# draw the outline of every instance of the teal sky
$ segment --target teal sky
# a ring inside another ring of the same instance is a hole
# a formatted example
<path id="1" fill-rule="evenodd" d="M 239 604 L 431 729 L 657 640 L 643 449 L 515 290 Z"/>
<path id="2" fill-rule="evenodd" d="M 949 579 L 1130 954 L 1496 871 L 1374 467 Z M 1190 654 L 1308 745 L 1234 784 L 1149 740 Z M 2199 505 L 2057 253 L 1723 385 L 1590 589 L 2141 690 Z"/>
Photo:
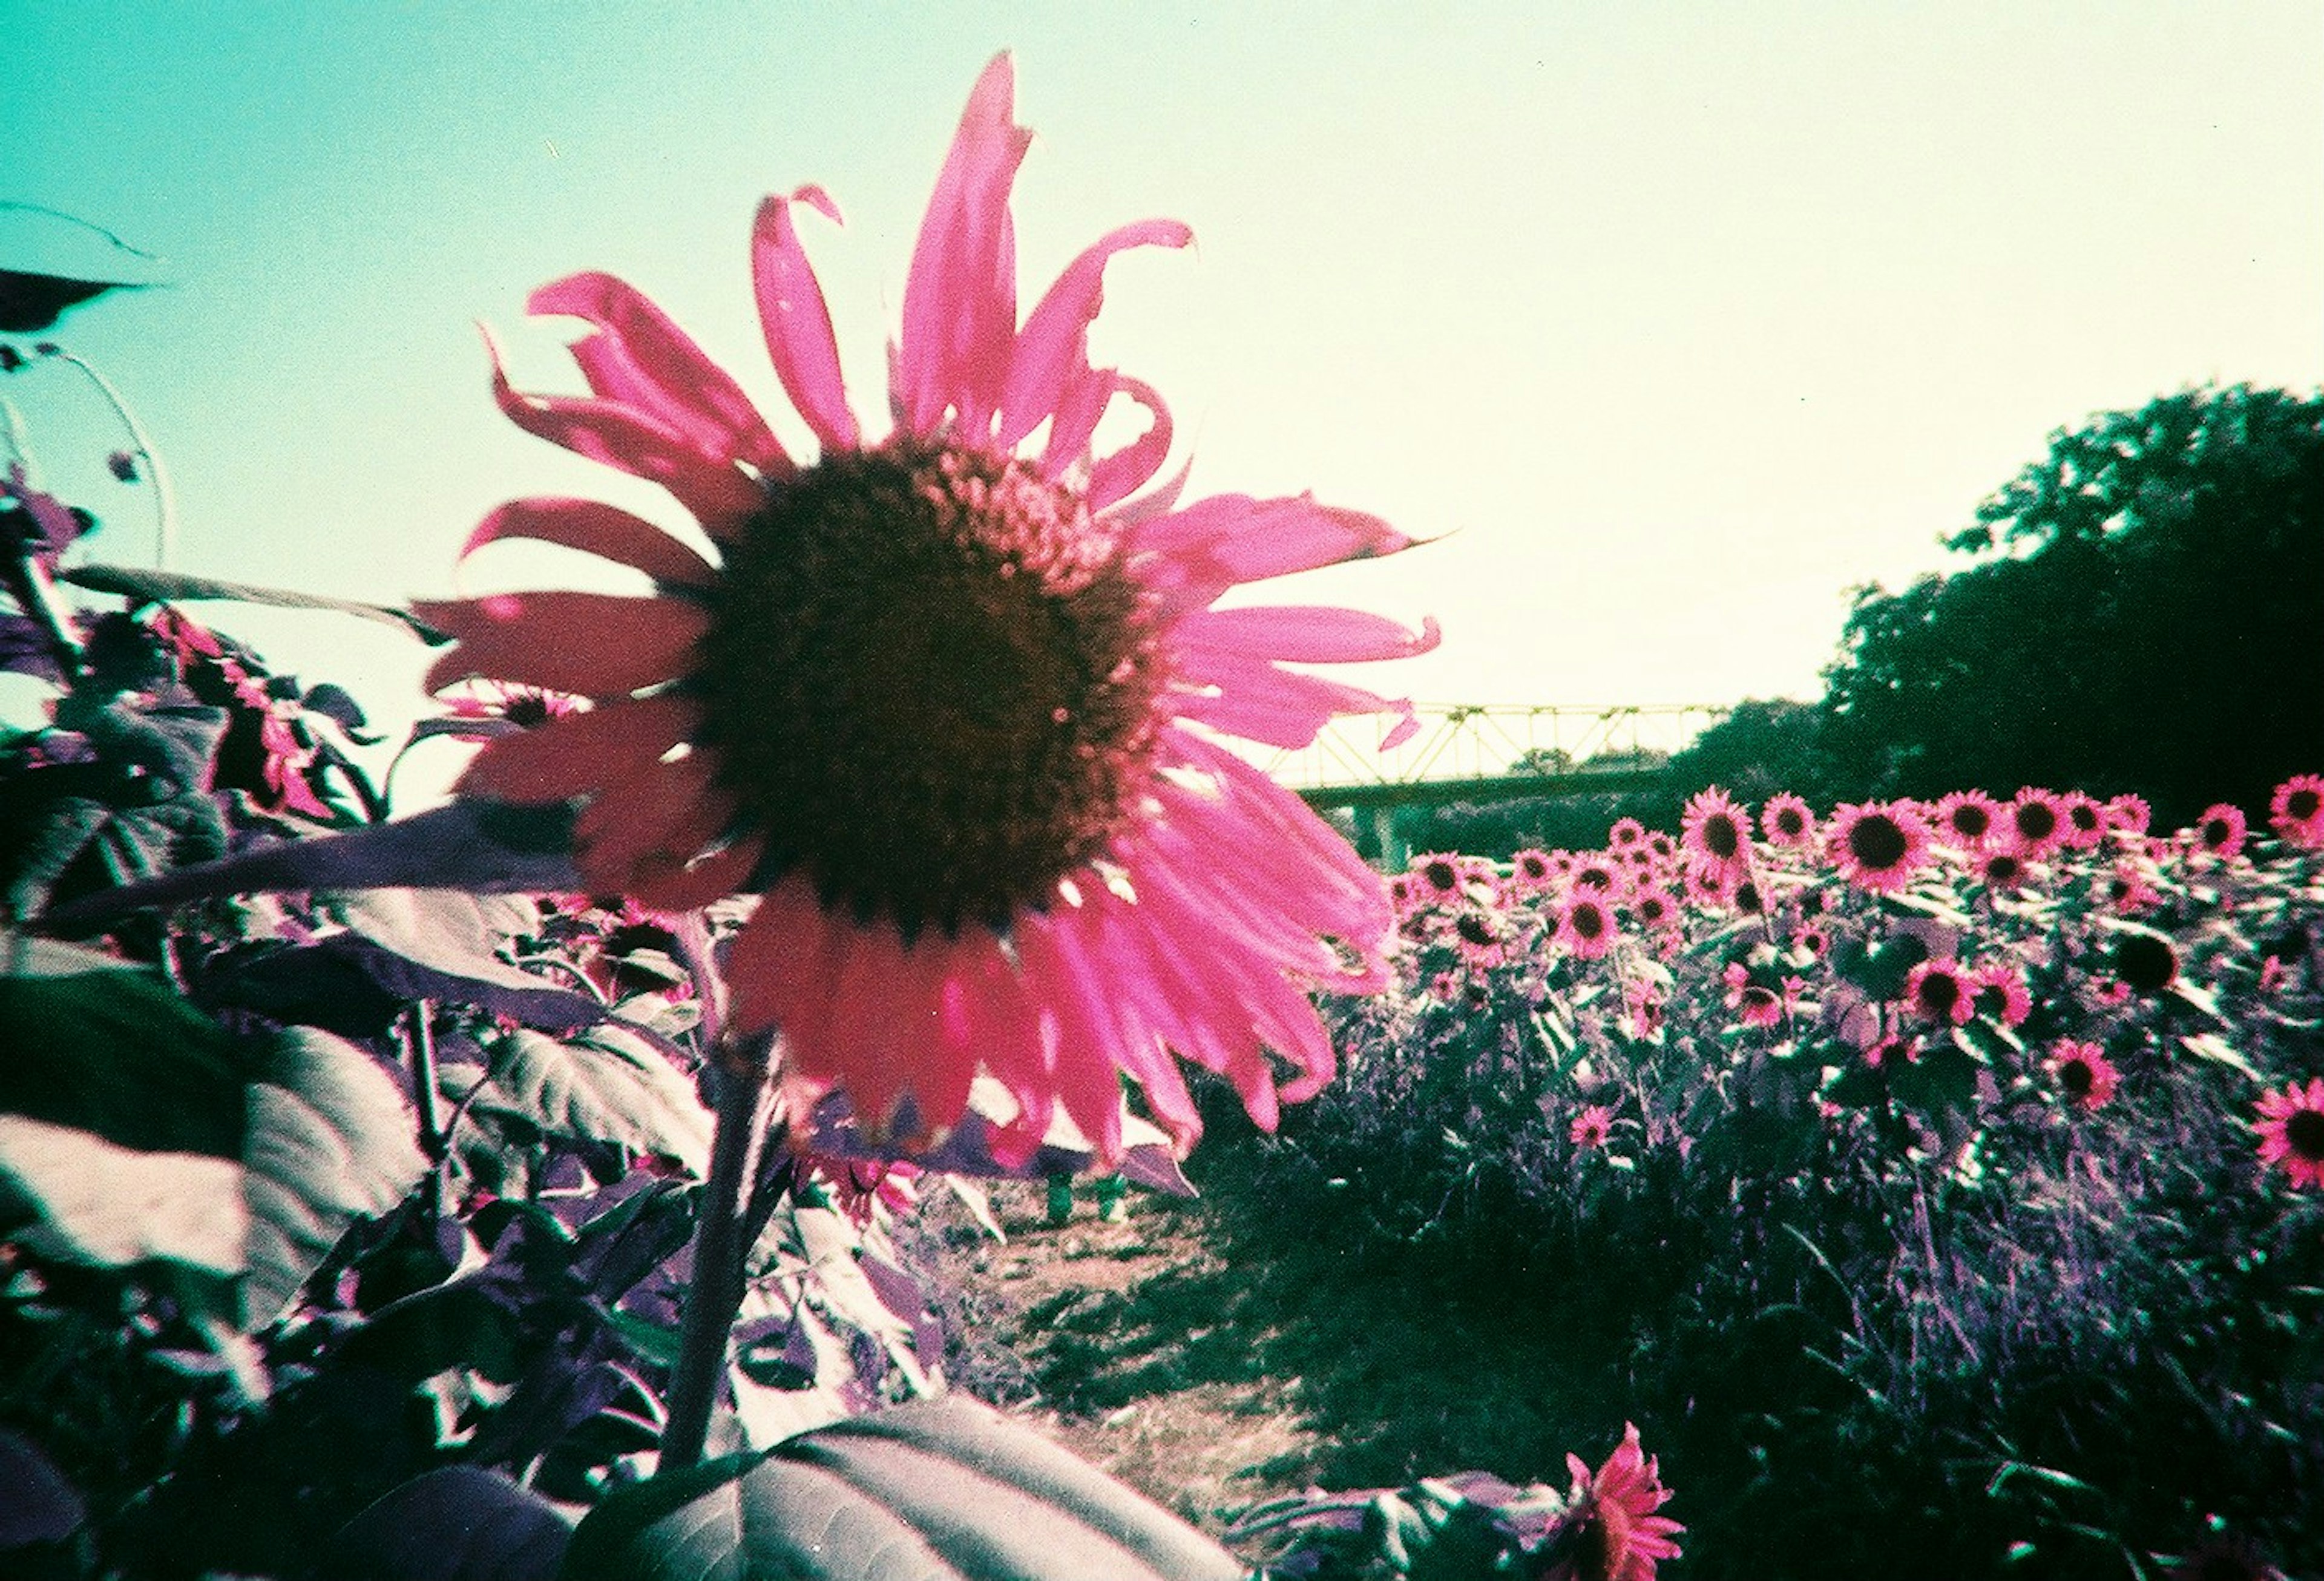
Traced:
<path id="1" fill-rule="evenodd" d="M 1428 700 L 1716 702 L 1816 692 L 1855 584 L 1941 566 L 1937 544 L 2064 424 L 2207 380 L 2316 387 L 2324 358 L 2324 13 L 2310 1 L 2070 4 L 1118 5 L 387 4 L 383 0 L 1 0 L 0 196 L 78 213 L 162 258 L 150 265 L 34 216 L 0 214 L 0 262 L 134 269 L 169 285 L 80 309 L 53 336 L 104 370 L 134 405 L 171 468 L 180 516 L 178 568 L 378 600 L 445 592 L 459 539 L 501 498 L 569 490 L 669 511 L 646 492 L 516 432 L 491 407 L 475 319 L 504 334 L 521 385 L 578 388 L 558 348 L 569 326 L 521 318 L 530 288 L 583 267 L 612 270 L 648 290 L 779 412 L 749 294 L 746 234 L 760 194 L 815 179 L 847 211 L 845 230 L 809 223 L 860 414 L 877 424 L 912 233 L 968 87 L 995 50 L 1017 52 L 1020 118 L 1038 134 L 1017 189 L 1026 300 L 1103 228 L 1155 214 L 1189 222 L 1198 248 L 1117 262 L 1095 349 L 1170 399 L 1197 491 L 1314 492 L 1447 540 L 1390 563 L 1318 574 L 1286 593 L 1442 620 L 1444 647 L 1389 683 Z M 89 467 L 118 441 L 64 369 L 0 380 L 51 487 L 69 487 L 108 520 L 102 558 L 151 555 L 150 502 Z M 346 682 L 385 714 L 410 709 L 418 656 L 392 635 L 325 618 L 230 617 L 282 666 Z M 533 583 L 549 567 L 496 549 L 478 582 Z"/>

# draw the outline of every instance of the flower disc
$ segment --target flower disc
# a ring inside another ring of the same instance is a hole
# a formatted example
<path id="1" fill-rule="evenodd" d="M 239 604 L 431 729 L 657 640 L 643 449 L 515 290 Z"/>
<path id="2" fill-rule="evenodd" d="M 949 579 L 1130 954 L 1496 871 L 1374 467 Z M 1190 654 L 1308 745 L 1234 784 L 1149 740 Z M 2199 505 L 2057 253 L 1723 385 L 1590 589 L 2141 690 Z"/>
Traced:
<path id="1" fill-rule="evenodd" d="M 1046 906 L 1060 878 L 1103 851 L 1151 755 L 1162 670 L 1137 584 L 1079 496 L 1017 461 L 954 447 L 902 442 L 879 450 L 838 453 L 782 486 L 741 529 L 709 603 L 697 673 L 708 739 L 744 823 L 763 837 L 767 872 L 804 871 L 826 905 L 894 921 L 905 933 L 977 920 L 1001 930 L 1019 910 Z"/>

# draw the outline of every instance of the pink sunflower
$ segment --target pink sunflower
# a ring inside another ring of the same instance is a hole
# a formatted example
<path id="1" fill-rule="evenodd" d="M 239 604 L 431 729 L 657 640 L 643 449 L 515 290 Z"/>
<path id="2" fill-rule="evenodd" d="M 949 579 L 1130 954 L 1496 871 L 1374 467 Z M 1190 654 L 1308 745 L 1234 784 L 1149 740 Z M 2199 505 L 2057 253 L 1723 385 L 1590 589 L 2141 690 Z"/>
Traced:
<path id="1" fill-rule="evenodd" d="M 734 381 L 643 295 L 606 274 L 579 273 L 535 292 L 528 308 L 590 324 L 574 351 L 588 396 L 522 395 L 494 362 L 496 400 L 519 427 L 666 488 L 701 526 L 711 556 L 613 506 L 574 498 L 522 499 L 488 515 L 466 547 L 524 537 L 595 553 L 651 579 L 650 596 L 528 592 L 418 606 L 457 643 L 429 672 L 433 687 L 478 676 L 585 696 L 589 710 L 485 745 L 457 786 L 465 795 L 521 804 L 577 804 L 574 860 L 593 889 L 681 911 L 739 892 L 761 898 L 726 957 L 736 1026 L 781 1030 L 788 1076 L 810 1088 L 844 1087 L 868 1126 L 928 1136 L 957 1120 L 980 1067 L 1014 1092 L 1028 1146 L 1059 1105 L 1109 1157 L 1120 1153 L 1119 1070 L 1135 1078 L 1182 1146 L 1200 1129 L 1173 1054 L 1228 1074 L 1260 1125 L 1330 1078 L 1334 1056 L 1305 990 L 1377 987 L 1391 915 L 1380 881 L 1317 816 L 1214 739 L 1222 732 L 1281 749 L 1305 745 L 1337 713 L 1402 712 L 1408 706 L 1284 666 L 1419 654 L 1437 639 L 1365 612 L 1321 607 L 1215 607 L 1230 590 L 1301 570 L 1396 552 L 1413 541 L 1378 519 L 1296 498 L 1214 497 L 1179 506 L 1176 482 L 1142 494 L 1170 448 L 1167 409 L 1146 384 L 1087 361 L 1107 262 L 1126 248 L 1185 246 L 1187 228 L 1162 219 L 1120 227 L 1080 254 L 1019 322 L 1010 189 L 1031 135 L 1013 121 L 1013 69 L 1001 55 L 977 81 L 920 228 L 889 363 L 892 435 L 868 440 L 848 400 L 829 315 L 796 221 L 837 210 L 814 186 L 762 203 L 750 247 L 757 303 L 774 370 L 820 453 L 795 461 Z M 1148 414 L 1142 436 L 1103 455 L 1092 440 L 1119 402 Z"/>
<path id="2" fill-rule="evenodd" d="M 2073 790 L 2060 798 L 2062 843 L 2070 849 L 2087 850 L 2094 848 L 2102 842 L 2107 832 L 2106 812 L 2102 804 L 2085 793 Z"/>
<path id="3" fill-rule="evenodd" d="M 2194 832 L 2200 849 L 2209 856 L 2222 860 L 2230 860 L 2240 854 L 2248 832 L 2246 816 L 2240 809 L 2230 804 L 2219 803 L 2208 807 L 2195 823 Z"/>
<path id="4" fill-rule="evenodd" d="M 2275 788 L 2270 803 L 2270 822 L 2279 837 L 2290 844 L 2306 850 L 2324 849 L 2324 776 L 2300 773 L 2286 779 Z"/>
<path id="5" fill-rule="evenodd" d="M 1673 1495 L 1659 1481 L 1657 1459 L 1644 1456 L 1637 1428 L 1627 1422 L 1623 1441 L 1594 1474 L 1575 1456 L 1567 1457 L 1573 1482 L 1565 1519 L 1575 1523 L 1579 1547 L 1544 1572 L 1550 1581 L 1655 1581 L 1658 1561 L 1681 1556 L 1674 1538 L 1686 1528 L 1656 1512 Z"/>
<path id="6" fill-rule="evenodd" d="M 1693 866 L 1721 871 L 1730 882 L 1738 880 L 1748 870 L 1750 857 L 1749 814 L 1720 788 L 1713 786 L 1694 795 L 1688 803 L 1682 816 L 1681 847 Z"/>
<path id="7" fill-rule="evenodd" d="M 1781 793 L 1771 798 L 1762 811 L 1761 826 L 1769 844 L 1781 849 L 1798 849 L 1812 846 L 1817 829 L 1816 820 L 1808 802 L 1794 793 Z"/>
<path id="8" fill-rule="evenodd" d="M 2110 1101 L 2118 1086 L 2120 1073 L 2105 1054 L 2100 1044 L 2062 1038 L 2055 1044 L 2043 1067 L 2068 1100 L 2085 1109 L 2098 1109 Z"/>
<path id="9" fill-rule="evenodd" d="M 1518 895 L 1535 895 L 1544 893 L 1553 887 L 1554 872 L 1548 853 L 1536 848 L 1527 848 L 1516 852 L 1511 859 L 1510 888 Z"/>
<path id="10" fill-rule="evenodd" d="M 1939 800 L 1932 812 L 1938 837 L 1966 850 L 1980 850 L 1996 832 L 2001 810 L 1997 803 L 1981 790 L 1968 790 L 1952 792 Z"/>
<path id="11" fill-rule="evenodd" d="M 1611 900 L 1595 890 L 1578 888 L 1571 892 L 1562 905 L 1554 941 L 1556 945 L 1581 959 L 1597 959 L 1607 955 L 1615 940 L 1616 931 Z"/>
<path id="12" fill-rule="evenodd" d="M 1609 848 L 1619 850 L 1643 844 L 1646 839 L 1646 829 L 1637 817 L 1626 816 L 1616 821 L 1609 829 L 1608 839 Z"/>
<path id="13" fill-rule="evenodd" d="M 1569 1126 L 1569 1139 L 1572 1145 L 1585 1152 L 1603 1148 L 1609 1139 L 1613 1117 L 1611 1110 L 1604 1106 L 1591 1104 L 1575 1115 Z"/>
<path id="14" fill-rule="evenodd" d="M 1743 961 L 1731 961 L 1724 970 L 1721 979 L 1725 987 L 1724 1004 L 1737 1013 L 1740 1025 L 1766 1029 L 1783 1024 L 1797 992 L 1783 994 L 1761 982 Z M 1800 979 L 1786 979 L 1787 984 L 1799 984 Z"/>
<path id="15" fill-rule="evenodd" d="M 2151 807 L 2144 798 L 2134 794 L 2126 793 L 2110 798 L 2105 804 L 2104 810 L 2107 827 L 2118 835 L 2143 836 L 2149 831 L 2152 818 Z"/>
<path id="16" fill-rule="evenodd" d="M 2021 788 L 2011 803 L 2002 810 L 2002 832 L 2007 841 L 2020 854 L 2030 859 L 2043 856 L 2059 846 L 2063 840 L 2064 821 L 2059 798 L 2052 791 L 2032 786 Z"/>
<path id="17" fill-rule="evenodd" d="M 1463 859 L 1450 853 L 1424 853 L 1411 858 L 1408 871 L 1414 882 L 1416 900 L 1422 904 L 1451 902 L 1460 896 L 1464 882 Z"/>
<path id="18" fill-rule="evenodd" d="M 1627 909 L 1642 928 L 1650 932 L 1676 927 L 1683 919 L 1675 898 L 1659 886 L 1647 885 L 1634 888 L 1627 903 Z"/>
<path id="19" fill-rule="evenodd" d="M 1931 841 L 1928 828 L 1916 813 L 1898 804 L 1870 803 L 1839 806 L 1827 831 L 1827 855 L 1844 878 L 1854 887 L 1877 893 L 1889 893 L 1904 888 L 1927 859 Z"/>
<path id="20" fill-rule="evenodd" d="M 1989 961 L 1978 967 L 1969 978 L 1974 1010 L 2011 1029 L 2025 1022 L 2032 1011 L 2031 997 L 2023 970 L 2004 961 Z"/>
<path id="21" fill-rule="evenodd" d="M 1953 961 L 1931 960 L 1923 961 L 1912 968 L 1904 983 L 1903 1002 L 1914 1016 L 1925 1021 L 1965 1025 L 1975 1016 L 1975 996 L 1969 980 Z"/>
<path id="22" fill-rule="evenodd" d="M 2280 1166 L 2294 1187 L 2324 1186 L 2324 1079 L 2311 1080 L 2303 1088 L 2296 1082 L 2263 1097 L 2257 1105 L 2261 1163 Z"/>
<path id="23" fill-rule="evenodd" d="M 2006 892 L 2018 889 L 2026 883 L 2030 876 L 2029 863 L 2015 850 L 2002 850 L 1986 853 L 1979 859 L 1978 865 L 1978 876 L 1988 889 Z"/>

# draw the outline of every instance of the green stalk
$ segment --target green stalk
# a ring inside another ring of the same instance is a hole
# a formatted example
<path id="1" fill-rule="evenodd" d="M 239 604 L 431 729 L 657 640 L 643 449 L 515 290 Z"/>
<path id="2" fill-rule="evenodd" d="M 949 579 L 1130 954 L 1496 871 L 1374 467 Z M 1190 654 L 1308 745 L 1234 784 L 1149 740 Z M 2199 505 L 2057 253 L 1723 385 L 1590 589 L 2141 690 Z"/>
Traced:
<path id="1" fill-rule="evenodd" d="M 702 1461 L 709 1420 L 725 1366 L 729 1337 L 744 1292 L 748 1237 L 745 1233 L 742 1186 L 753 1174 L 762 1131 L 761 1110 L 768 1082 L 771 1039 L 765 1035 L 726 1042 L 715 1062 L 718 1104 L 708 1178 L 696 1234 L 693 1276 L 682 1314 L 679 1353 L 673 1368 L 659 1466 L 663 1474 L 692 1467 Z"/>

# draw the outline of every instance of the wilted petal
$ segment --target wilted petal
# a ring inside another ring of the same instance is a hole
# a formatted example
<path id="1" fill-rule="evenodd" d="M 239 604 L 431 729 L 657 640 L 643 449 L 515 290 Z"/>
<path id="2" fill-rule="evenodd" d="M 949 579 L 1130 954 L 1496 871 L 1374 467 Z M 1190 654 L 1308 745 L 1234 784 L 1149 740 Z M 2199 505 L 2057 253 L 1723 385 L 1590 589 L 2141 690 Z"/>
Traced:
<path id="1" fill-rule="evenodd" d="M 860 441 L 856 421 L 849 408 L 831 320 L 819 282 L 802 248 L 790 216 L 791 203 L 805 203 L 838 223 L 838 208 L 819 187 L 799 187 L 788 198 L 770 196 L 762 202 L 754 228 L 752 248 L 754 287 L 763 331 L 770 356 L 785 391 L 826 451 L 856 448 Z"/>
<path id="2" fill-rule="evenodd" d="M 1153 478 L 1167 456 L 1173 436 L 1173 424 L 1167 407 L 1157 391 L 1143 381 L 1117 374 L 1113 380 L 1116 392 L 1127 395 L 1148 412 L 1152 419 L 1141 437 L 1098 461 L 1093 468 L 1087 493 L 1091 510 L 1102 510 L 1130 496 Z"/>
<path id="3" fill-rule="evenodd" d="M 990 62 L 973 89 L 924 218 L 906 287 L 896 391 L 911 435 L 924 437 L 936 432 L 948 406 L 959 409 L 964 427 L 974 428 L 998 403 L 1016 330 L 1014 242 L 1007 202 L 1015 173 L 1030 142 L 1030 133 L 1013 121 L 1013 68 L 1005 52 Z"/>
<path id="4" fill-rule="evenodd" d="M 493 397 L 505 416 L 527 431 L 588 458 L 657 483 L 668 490 L 715 538 L 727 538 L 764 502 L 761 489 L 728 461 L 706 455 L 677 430 L 645 411 L 608 400 L 524 395 L 512 389 L 489 334 L 485 339 L 492 354 Z"/>
<path id="5" fill-rule="evenodd" d="M 499 736 L 480 751 L 455 786 L 462 794 L 521 804 L 552 802 L 590 793 L 640 772 L 661 758 L 699 726 L 699 707 L 683 698 L 661 695 L 623 700 L 553 719 L 534 729 Z"/>
<path id="6" fill-rule="evenodd" d="M 659 308 L 627 283 L 607 273 L 592 271 L 574 274 L 534 291 L 526 307 L 530 314 L 575 316 L 596 325 L 604 333 L 584 344 L 595 348 L 584 364 L 596 392 L 645 410 L 714 454 L 746 462 L 762 473 L 786 476 L 792 468 L 789 459 L 755 407 L 735 381 L 706 355 Z"/>
<path id="7" fill-rule="evenodd" d="M 649 521 L 601 501 L 568 497 L 539 497 L 507 502 L 489 513 L 463 546 L 459 555 L 464 559 L 487 544 L 509 538 L 527 538 L 581 550 L 639 570 L 661 584 L 703 587 L 715 579 L 715 569 L 697 553 Z"/>
<path id="8" fill-rule="evenodd" d="M 1003 450 L 1011 449 L 1044 420 L 1054 414 L 1070 381 L 1087 368 L 1087 330 L 1102 308 L 1103 271 L 1107 262 L 1118 252 L 1139 246 L 1184 247 L 1193 239 L 1189 227 L 1172 220 L 1148 220 L 1118 228 L 1078 255 L 1045 295 L 1017 336 L 1001 407 L 1002 420 L 996 442 Z"/>

